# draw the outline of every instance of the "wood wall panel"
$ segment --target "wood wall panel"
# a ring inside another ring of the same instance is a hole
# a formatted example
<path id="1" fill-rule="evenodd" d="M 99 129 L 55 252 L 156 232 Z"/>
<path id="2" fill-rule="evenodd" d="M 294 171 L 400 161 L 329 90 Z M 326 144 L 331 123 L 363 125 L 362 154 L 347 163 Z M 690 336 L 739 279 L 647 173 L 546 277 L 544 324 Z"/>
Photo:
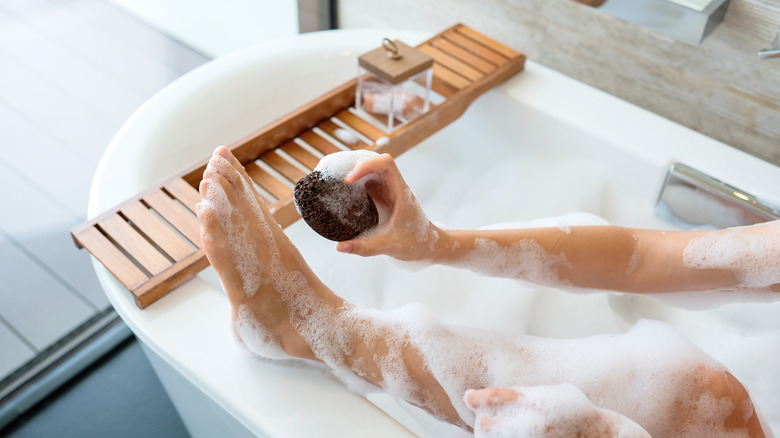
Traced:
<path id="1" fill-rule="evenodd" d="M 432 32 L 457 22 L 462 22 L 527 54 L 530 59 L 772 163 L 780 166 L 780 59 L 758 60 L 756 51 L 769 47 L 780 22 L 780 3 L 776 0 L 732 0 L 724 21 L 700 46 L 693 46 L 610 16 L 594 8 L 569 0 L 450 0 L 339 0 L 339 28 L 388 27 L 424 30 Z"/>

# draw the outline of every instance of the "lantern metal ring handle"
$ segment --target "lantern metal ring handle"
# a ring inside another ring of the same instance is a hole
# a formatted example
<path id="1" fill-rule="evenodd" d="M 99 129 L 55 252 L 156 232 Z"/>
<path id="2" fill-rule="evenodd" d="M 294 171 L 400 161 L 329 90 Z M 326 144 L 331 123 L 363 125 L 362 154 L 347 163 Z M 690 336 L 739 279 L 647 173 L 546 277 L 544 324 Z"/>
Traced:
<path id="1" fill-rule="evenodd" d="M 402 56 L 400 51 L 398 47 L 394 42 L 387 38 L 383 38 L 382 45 L 387 52 L 387 57 L 391 59 L 400 59 Z"/>

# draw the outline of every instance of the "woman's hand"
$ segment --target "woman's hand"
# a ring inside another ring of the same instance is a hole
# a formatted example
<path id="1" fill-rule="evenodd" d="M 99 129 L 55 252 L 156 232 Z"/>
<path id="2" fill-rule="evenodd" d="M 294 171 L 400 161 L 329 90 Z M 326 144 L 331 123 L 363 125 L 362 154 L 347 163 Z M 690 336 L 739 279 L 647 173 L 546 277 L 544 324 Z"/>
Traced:
<path id="1" fill-rule="evenodd" d="M 649 433 L 632 420 L 611 410 L 595 407 L 579 389 L 569 384 L 505 388 L 490 388 L 467 391 L 464 396 L 464 402 L 476 415 L 474 427 L 475 437 L 483 437 L 487 438 L 513 436 L 540 438 L 567 437 L 598 438 L 650 438 Z"/>
<path id="2" fill-rule="evenodd" d="M 428 258 L 438 240 L 441 231 L 430 222 L 411 190 L 404 181 L 394 160 L 388 153 L 374 157 L 360 160 L 345 178 L 346 184 L 352 184 L 366 177 L 366 190 L 373 200 L 379 212 L 379 222 L 375 229 L 362 236 L 352 240 L 340 242 L 337 247 L 338 252 L 355 254 L 366 257 L 381 254 L 388 255 L 398 259 L 408 261 Z"/>

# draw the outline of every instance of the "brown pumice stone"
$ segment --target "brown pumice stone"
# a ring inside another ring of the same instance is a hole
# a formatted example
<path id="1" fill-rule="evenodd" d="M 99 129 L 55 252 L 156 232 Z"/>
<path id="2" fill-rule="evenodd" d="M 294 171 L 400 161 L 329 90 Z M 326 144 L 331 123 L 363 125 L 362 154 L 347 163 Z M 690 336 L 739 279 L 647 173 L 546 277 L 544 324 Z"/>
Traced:
<path id="1" fill-rule="evenodd" d="M 375 205 L 362 184 L 357 183 L 349 185 L 344 183 L 342 179 L 334 177 L 326 177 L 319 171 L 315 170 L 297 182 L 294 189 L 294 200 L 297 209 L 306 223 L 316 232 L 327 239 L 335 241 L 343 241 L 352 239 L 372 228 L 378 224 L 378 213 Z"/>

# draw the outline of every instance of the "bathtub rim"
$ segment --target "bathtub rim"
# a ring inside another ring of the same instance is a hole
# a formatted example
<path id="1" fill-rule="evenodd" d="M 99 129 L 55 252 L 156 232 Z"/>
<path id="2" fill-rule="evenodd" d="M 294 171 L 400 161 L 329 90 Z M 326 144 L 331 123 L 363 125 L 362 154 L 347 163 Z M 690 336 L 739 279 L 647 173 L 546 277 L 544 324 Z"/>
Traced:
<path id="1" fill-rule="evenodd" d="M 756 195 L 779 203 L 776 194 L 769 193 L 765 182 L 780 177 L 780 169 L 772 165 L 537 64 L 529 60 L 524 72 L 499 87 L 498 92 L 573 125 L 597 131 L 606 141 L 624 145 L 628 151 L 662 168 L 674 160 L 687 163 Z M 220 324 L 215 321 L 228 313 L 226 300 L 198 277 L 144 311 L 137 310 L 130 294 L 97 261 L 93 261 L 97 275 L 113 307 L 141 341 L 209 397 L 228 409 L 233 416 L 252 431 L 286 436 L 290 431 L 305 434 L 302 424 L 277 424 L 273 418 L 236 405 L 234 394 L 241 390 L 219 387 L 220 380 L 213 377 L 218 371 L 192 367 L 194 344 L 171 354 L 171 347 L 183 341 L 167 331 L 175 329 L 175 323 L 161 323 L 160 319 L 187 318 L 191 311 L 212 314 L 208 322 L 213 326 Z M 130 138 L 147 116 L 192 90 L 244 65 L 247 59 L 273 60 L 282 51 L 305 49 L 307 54 L 331 50 L 340 44 L 346 47 L 360 46 L 388 34 L 398 35 L 410 42 L 426 38 L 426 33 L 382 30 L 341 30 L 299 36 L 246 49 L 211 62 L 187 74 L 164 89 L 140 108 L 123 126 L 111 142 L 99 164 L 90 194 L 89 217 L 107 209 L 153 182 L 122 185 L 112 168 L 121 157 L 119 151 L 132 146 Z M 322 389 L 320 393 L 336 397 L 336 401 L 328 405 L 322 419 L 310 419 L 312 430 L 335 417 L 346 408 L 365 413 L 356 417 L 367 421 L 362 427 L 381 426 L 388 436 L 414 436 L 407 429 L 360 396 L 350 393 L 339 384 L 323 376 L 309 375 L 264 364 L 259 367 L 283 378 L 303 380 Z M 686 145 L 682 149 L 662 140 L 674 137 Z M 366 431 L 358 425 L 352 429 L 356 436 Z M 347 426 L 333 425 L 344 436 Z M 238 354 L 224 349 L 222 353 L 238 358 Z M 288 406 L 296 406 L 296 400 L 287 400 Z M 189 162 L 202 157 L 193 153 Z M 644 129 L 638 129 L 637 120 L 641 121 Z M 241 373 L 252 374 L 242 367 Z M 224 330 L 229 331 L 228 324 L 224 323 Z"/>

